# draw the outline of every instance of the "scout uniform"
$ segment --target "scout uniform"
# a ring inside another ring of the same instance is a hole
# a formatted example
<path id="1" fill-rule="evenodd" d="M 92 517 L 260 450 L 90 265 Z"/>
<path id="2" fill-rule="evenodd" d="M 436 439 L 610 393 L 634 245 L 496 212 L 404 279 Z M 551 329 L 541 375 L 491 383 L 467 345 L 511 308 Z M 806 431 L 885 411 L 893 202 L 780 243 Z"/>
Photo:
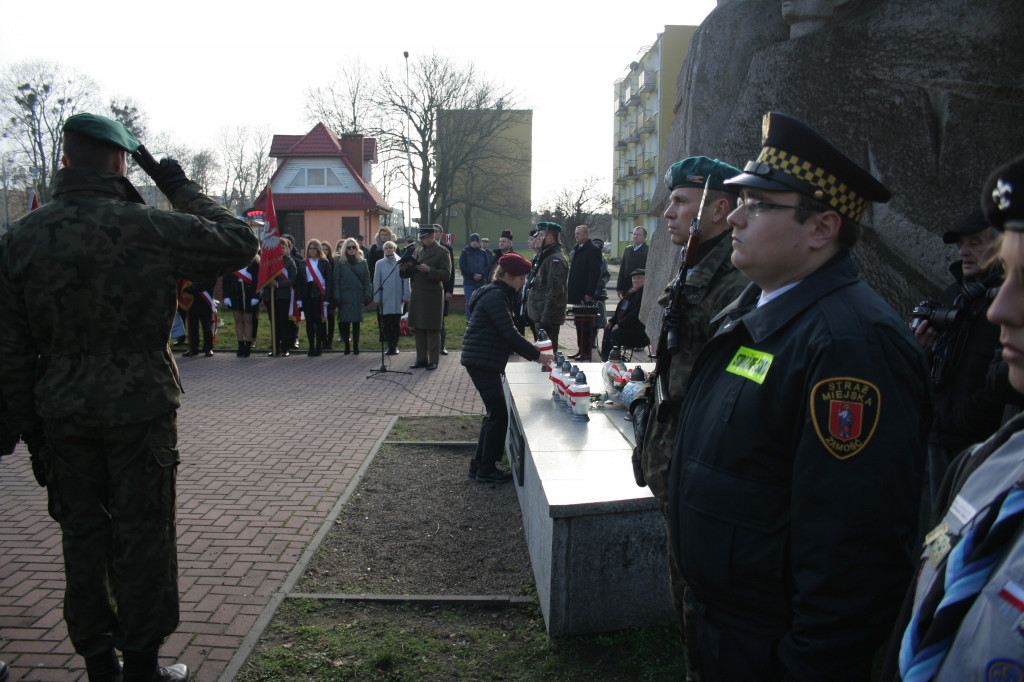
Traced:
<path id="1" fill-rule="evenodd" d="M 866 680 L 874 652 L 888 634 L 912 570 L 910 546 L 915 530 L 920 479 L 930 415 L 927 370 L 922 350 L 897 314 L 861 280 L 847 247 L 839 246 L 836 254 L 797 284 L 756 308 L 761 291 L 754 283 L 722 314 L 720 327 L 696 358 L 683 407 L 670 470 L 669 496 L 672 546 L 700 615 L 697 628 L 702 661 L 708 679 Z M 889 191 L 822 137 L 797 120 L 773 112 L 766 117 L 766 141 L 758 159 L 747 164 L 743 174 L 726 182 L 738 188 L 800 193 L 824 203 L 848 221 L 859 222 L 868 201 L 887 201 Z"/>
<path id="2" fill-rule="evenodd" d="M 919 572 L 908 593 L 908 599 L 892 638 L 882 680 L 930 679 L 939 682 L 959 682 L 963 680 L 1024 680 L 1024 471 L 1024 417 L 1018 416 L 985 442 L 963 453 L 954 461 L 943 485 L 939 514 L 919 554 Z M 986 220 L 993 229 L 1024 232 L 1024 155 L 999 168 L 988 180 L 981 195 Z M 1019 281 L 1003 286 L 1020 286 Z"/>

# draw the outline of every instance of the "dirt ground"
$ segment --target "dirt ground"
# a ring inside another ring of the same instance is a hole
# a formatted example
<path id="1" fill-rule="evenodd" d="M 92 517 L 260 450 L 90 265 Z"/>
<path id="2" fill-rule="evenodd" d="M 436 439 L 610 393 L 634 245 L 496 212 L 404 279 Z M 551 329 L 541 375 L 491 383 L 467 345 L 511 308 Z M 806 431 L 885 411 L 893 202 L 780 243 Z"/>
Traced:
<path id="1" fill-rule="evenodd" d="M 479 418 L 402 418 L 380 450 L 296 587 L 297 592 L 423 595 L 525 595 L 533 592 L 533 578 L 514 481 L 498 485 L 480 483 L 466 477 L 479 426 Z M 465 442 L 464 446 L 434 445 L 424 441 Z"/>

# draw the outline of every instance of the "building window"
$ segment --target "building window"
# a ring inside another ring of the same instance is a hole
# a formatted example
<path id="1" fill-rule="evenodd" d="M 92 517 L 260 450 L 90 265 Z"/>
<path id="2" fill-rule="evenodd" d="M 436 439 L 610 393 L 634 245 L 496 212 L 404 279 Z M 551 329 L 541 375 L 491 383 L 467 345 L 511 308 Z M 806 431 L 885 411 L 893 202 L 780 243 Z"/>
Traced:
<path id="1" fill-rule="evenodd" d="M 310 168 L 306 170 L 307 184 L 310 186 L 325 186 L 325 169 L 321 168 Z"/>

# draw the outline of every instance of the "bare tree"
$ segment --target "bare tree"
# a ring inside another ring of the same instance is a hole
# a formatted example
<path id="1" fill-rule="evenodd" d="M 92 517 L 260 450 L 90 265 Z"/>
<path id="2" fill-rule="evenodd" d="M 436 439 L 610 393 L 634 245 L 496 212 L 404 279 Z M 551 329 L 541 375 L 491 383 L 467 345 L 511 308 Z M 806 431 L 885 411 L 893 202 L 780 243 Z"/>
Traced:
<path id="1" fill-rule="evenodd" d="M 413 186 L 422 220 L 432 221 L 441 212 L 438 203 L 439 194 L 450 197 L 452 193 L 444 188 L 452 182 L 451 173 L 465 166 L 465 156 L 476 153 L 470 144 L 456 149 L 456 130 L 450 130 L 444 142 L 453 148 L 444 155 L 444 166 L 437 166 L 438 120 L 442 111 L 473 110 L 478 111 L 507 109 L 514 105 L 514 92 L 485 79 L 472 64 L 461 66 L 433 52 L 412 62 L 408 85 L 404 74 L 397 76 L 387 71 L 381 73 L 372 100 L 376 111 L 377 127 L 369 131 L 377 138 L 382 155 L 403 157 L 407 162 L 401 171 L 406 175 L 405 181 Z M 486 145 L 502 127 L 484 116 L 479 121 L 491 129 L 481 128 L 472 132 L 478 148 Z"/>
<path id="2" fill-rule="evenodd" d="M 33 185 L 37 188 L 41 201 L 48 201 L 53 189 L 53 177 L 59 165 L 62 150 L 64 122 L 74 113 L 97 106 L 94 93 L 98 91 L 97 85 L 90 78 L 57 63 L 44 61 L 25 61 L 7 67 L 0 74 L 0 113 L 3 117 L 0 136 L 9 139 L 18 153 L 15 163 L 35 170 Z"/>
<path id="3" fill-rule="evenodd" d="M 120 98 L 114 97 L 109 100 L 109 109 L 111 118 L 120 122 L 144 145 L 148 137 L 148 118 L 138 102 L 129 97 Z M 129 164 L 128 176 L 134 185 L 144 184 L 148 182 L 146 175 L 135 163 Z"/>
<path id="4" fill-rule="evenodd" d="M 338 78 L 324 86 L 307 90 L 306 119 L 311 124 L 321 122 L 336 133 L 364 134 L 371 125 L 366 122 L 373 114 L 370 95 L 371 87 L 371 76 L 369 70 L 361 60 L 357 58 L 339 68 Z"/>
<path id="5" fill-rule="evenodd" d="M 576 184 L 563 188 L 544 204 L 540 216 L 541 220 L 549 220 L 560 224 L 569 231 L 581 224 L 590 226 L 594 237 L 595 226 L 598 230 L 610 224 L 608 213 L 612 201 L 609 195 L 600 191 L 601 179 L 596 177 L 588 177 Z"/>
<path id="6" fill-rule="evenodd" d="M 219 150 L 222 164 L 223 204 L 239 213 L 252 206 L 258 193 L 270 178 L 273 166 L 269 154 L 271 136 L 268 127 L 264 126 L 253 129 L 243 126 L 221 131 Z"/>

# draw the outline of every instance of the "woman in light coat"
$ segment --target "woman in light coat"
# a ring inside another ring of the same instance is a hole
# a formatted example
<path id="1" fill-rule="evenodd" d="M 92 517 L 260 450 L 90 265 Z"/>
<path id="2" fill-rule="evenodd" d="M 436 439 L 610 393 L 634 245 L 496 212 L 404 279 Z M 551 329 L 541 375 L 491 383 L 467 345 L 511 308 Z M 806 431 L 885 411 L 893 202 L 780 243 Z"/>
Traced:
<path id="1" fill-rule="evenodd" d="M 349 238 L 344 241 L 342 252 L 337 257 L 332 278 L 333 292 L 333 299 L 338 307 L 338 317 L 341 339 L 344 343 L 345 354 L 350 354 L 349 329 L 352 329 L 352 353 L 359 354 L 360 327 L 363 317 L 363 307 L 372 300 L 372 295 L 369 272 L 364 256 L 355 239 Z"/>
<path id="2" fill-rule="evenodd" d="M 373 277 L 373 298 L 379 309 L 383 341 L 387 343 L 387 355 L 398 355 L 399 326 L 404 302 L 410 299 L 410 289 L 409 280 L 401 278 L 398 266 L 397 247 L 393 241 L 388 241 L 383 244 L 383 257 L 377 261 Z"/>

